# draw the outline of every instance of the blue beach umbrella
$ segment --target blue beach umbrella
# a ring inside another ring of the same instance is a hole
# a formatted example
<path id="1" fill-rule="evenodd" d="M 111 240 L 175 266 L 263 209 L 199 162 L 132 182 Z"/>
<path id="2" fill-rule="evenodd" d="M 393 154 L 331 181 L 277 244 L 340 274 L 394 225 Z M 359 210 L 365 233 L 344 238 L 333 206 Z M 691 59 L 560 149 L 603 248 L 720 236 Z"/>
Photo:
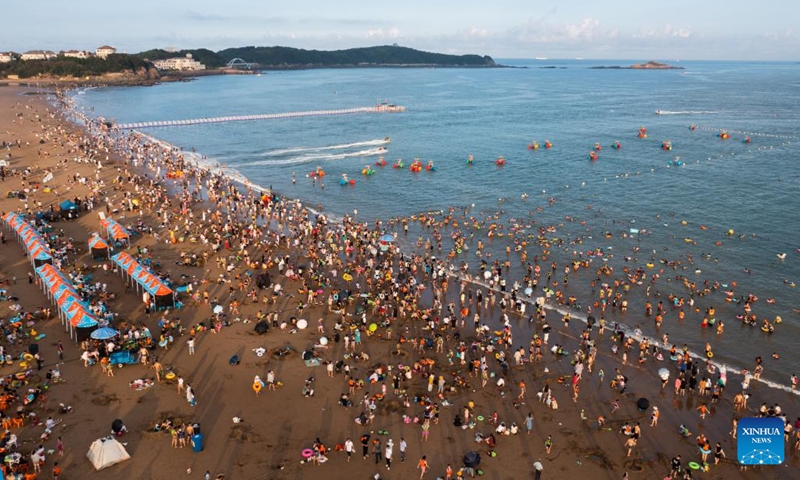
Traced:
<path id="1" fill-rule="evenodd" d="M 104 340 L 112 338 L 118 335 L 118 333 L 115 329 L 107 327 L 102 327 L 104 328 L 99 328 L 91 333 L 91 338 L 98 340 Z"/>
<path id="2" fill-rule="evenodd" d="M 393 235 L 389 234 L 384 234 L 378 239 L 382 242 L 393 242 L 395 239 Z"/>

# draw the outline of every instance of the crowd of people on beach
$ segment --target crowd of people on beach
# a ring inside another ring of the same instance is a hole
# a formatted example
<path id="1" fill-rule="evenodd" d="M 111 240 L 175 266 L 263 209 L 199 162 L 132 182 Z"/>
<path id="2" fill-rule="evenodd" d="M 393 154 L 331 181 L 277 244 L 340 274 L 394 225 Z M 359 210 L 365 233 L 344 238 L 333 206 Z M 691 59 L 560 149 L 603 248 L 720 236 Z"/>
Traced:
<path id="1" fill-rule="evenodd" d="M 685 288 L 685 296 L 673 293 L 664 298 L 657 291 L 660 274 L 649 272 L 646 267 L 624 268 L 620 275 L 606 262 L 596 269 L 589 300 L 567 292 L 570 278 L 595 268 L 604 251 L 575 252 L 574 260 L 563 266 L 546 260 L 551 249 L 581 246 L 586 237 L 552 239 L 553 226 L 541 226 L 537 235 L 508 242 L 505 260 L 492 255 L 474 234 L 484 229 L 488 240 L 502 236 L 504 228 L 498 212 L 481 220 L 466 208 L 367 223 L 357 221 L 357 211 L 336 222 L 293 199 L 238 183 L 221 169 L 198 168 L 182 150 L 137 134 L 115 131 L 100 119 L 88 124 L 95 137 L 86 137 L 92 157 L 103 151 L 120 153 L 128 162 L 117 181 L 133 183 L 145 202 L 138 207 L 162 220 L 157 230 L 170 229 L 166 242 L 188 241 L 204 247 L 191 254 L 193 261 L 215 261 L 227 274 L 216 281 L 228 291 L 209 299 L 208 290 L 196 289 L 193 301 L 227 306 L 229 316 L 238 316 L 241 302 L 258 306 L 254 321 L 268 319 L 277 327 L 287 312 L 275 312 L 279 299 L 286 298 L 289 284 L 298 285 L 295 308 L 288 320 L 291 329 L 304 309 L 322 304 L 329 314 L 318 322 L 318 333 L 344 343 L 344 358 L 328 360 L 330 376 L 341 375 L 344 383 L 340 404 L 345 411 L 358 406 L 354 421 L 365 426 L 374 422 L 381 403 L 396 395 L 403 410 L 403 422 L 420 425 L 420 441 L 425 443 L 444 406 L 451 406 L 450 394 L 491 387 L 497 395 L 510 397 L 517 408 L 524 408 L 527 389 L 524 378 L 514 372 L 550 358 L 567 357 L 574 371 L 559 378 L 536 379 L 539 400 L 550 409 L 558 409 L 558 394 L 550 383 L 568 384 L 575 404 L 586 374 L 596 373 L 602 385 L 605 373 L 594 365 L 606 330 L 610 330 L 612 357 L 619 362 L 608 385 L 622 397 L 632 388 L 623 370 L 632 358 L 642 367 L 669 357 L 668 373 L 675 376 L 676 396 L 697 395 L 700 421 L 712 412 L 727 388 L 727 373 L 713 364 L 710 346 L 702 358 L 669 342 L 668 333 L 659 342 L 643 335 L 640 328 L 606 324 L 605 314 L 627 312 L 632 289 L 645 284 L 645 314 L 659 327 L 668 313 L 682 321 L 687 312 L 698 310 L 694 302 L 726 288 L 726 298 L 735 299 L 749 316 L 757 299 L 753 294 L 737 298 L 730 287 L 706 280 L 698 284 L 679 274 L 676 279 Z M 388 233 L 407 232 L 414 222 L 421 235 L 414 253 L 400 255 L 394 244 L 382 249 L 378 238 Z M 476 434 L 476 443 L 486 443 L 492 452 L 499 437 L 519 432 L 513 417 L 504 421 L 496 412 L 487 419 L 493 429 L 485 436 Z M 395 342 L 399 362 L 370 358 L 365 344 L 376 337 Z M 474 429 L 483 418 L 469 401 L 453 425 Z M 638 423 L 629 429 L 622 426 L 628 457 L 634 452 L 642 431 Z M 254 275 L 277 268 L 279 274 L 265 293 L 254 285 Z M 703 435 L 697 437 L 699 464 L 706 469 L 712 442 Z M 577 329 L 571 325 L 570 308 L 577 309 L 586 301 L 587 326 Z M 748 396 L 749 383 L 764 373 L 760 358 L 752 373 L 746 372 L 738 398 Z M 378 460 L 382 454 L 390 467 L 392 438 L 383 451 L 379 439 L 371 439 L 372 450 Z M 456 254 L 472 245 L 479 262 L 477 272 Z M 713 304 L 705 309 L 704 320 L 722 334 L 723 321 L 716 321 Z M 527 349 L 514 342 L 514 330 L 532 331 Z M 678 270 L 694 260 L 690 257 L 660 262 L 664 267 Z M 671 472 L 691 478 L 691 468 L 672 459 Z M 547 317 L 555 308 L 565 327 L 554 331 Z M 327 458 L 319 438 L 312 447 L 312 459 Z M 524 270 L 521 278 L 510 278 L 515 254 Z M 366 378 L 350 372 L 355 362 L 369 365 Z M 655 405 L 649 412 L 652 427 L 657 428 L 660 412 Z M 154 173 L 155 178 L 139 176 L 132 170 L 143 167 Z M 715 465 L 725 455 L 718 441 L 714 450 Z M 467 374 L 447 375 L 453 366 L 466 367 Z M 786 415 L 780 412 L 789 432 L 799 432 Z M 550 455 L 554 441 L 548 434 L 543 455 Z M 415 385 L 422 385 L 428 394 L 409 395 Z M 533 429 L 533 413 L 524 418 L 528 434 Z M 600 428 L 614 415 L 614 409 L 601 417 Z M 426 458 L 418 465 L 422 476 L 429 469 Z M 564 348 L 565 342 L 576 343 L 573 355 Z M 401 440 L 401 456 L 405 460 L 405 440 Z M 800 433 L 795 436 L 795 448 L 800 447 Z M 528 328 L 514 328 L 527 319 Z M 556 332 L 559 337 L 554 344 L 549 337 Z M 504 229 L 510 235 L 518 225 Z M 414 415 L 415 404 L 423 408 Z M 216 325 L 225 323 L 218 315 Z"/>
<path id="2" fill-rule="evenodd" d="M 116 168 L 111 187 L 99 178 L 73 176 L 69 181 L 88 185 L 94 195 L 75 199 L 89 209 L 105 209 L 107 214 L 123 211 L 136 217 L 130 227 L 180 249 L 187 265 L 217 264 L 221 272 L 217 278 L 173 278 L 162 268 L 163 279 L 192 287 L 187 292 L 194 306 L 208 306 L 214 313 L 208 318 L 183 328 L 172 311 L 162 314 L 157 342 L 144 322 L 121 328 L 119 341 L 81 345 L 84 367 L 100 364 L 109 377 L 115 373 L 108 357 L 120 348 L 129 348 L 160 382 L 167 373 L 150 347 L 168 349 L 185 334 L 192 355 L 197 338 L 239 323 L 266 321 L 273 329 L 297 331 L 304 312 L 322 310 L 315 333 L 319 339 L 302 359 L 322 358 L 329 377 L 341 380 L 340 409 L 366 431 L 360 438 L 363 456 L 390 471 L 396 441 L 386 429 L 374 429 L 392 412 L 400 412 L 403 424 L 419 428 L 417 469 L 422 479 L 433 469 L 447 480 L 475 473 L 477 467 L 459 458 L 435 458 L 436 452 L 425 448 L 430 436 L 441 430 L 446 407 L 456 410 L 451 426 L 468 431 L 479 454 L 494 458 L 509 436 L 536 433 L 546 440 L 535 451 L 538 465 L 530 467 L 538 479 L 543 473 L 542 459 L 552 458 L 564 440 L 545 423 L 534 421 L 539 408 L 556 411 L 566 403 L 578 404 L 585 427 L 601 432 L 617 424 L 626 458 L 639 455 L 642 424 L 617 418 L 621 400 L 640 388 L 625 374 L 635 367 L 660 380 L 662 392 L 673 375 L 675 401 L 688 395 L 697 403 L 697 427 L 729 410 L 718 405 L 732 397 L 734 423 L 746 412 L 751 380 L 759 381 L 765 370 L 760 357 L 739 388 L 730 386 L 729 373 L 713 362 L 710 345 L 702 355 L 671 343 L 666 332 L 660 341 L 643 335 L 640 326 L 605 320 L 631 309 L 633 291 L 644 285 L 645 306 L 641 316 L 659 327 L 667 316 L 679 319 L 700 309 L 694 303 L 728 287 L 708 280 L 697 283 L 679 274 L 675 277 L 686 293 L 662 296 L 657 292 L 661 275 L 643 267 L 624 267 L 621 273 L 608 264 L 595 261 L 604 255 L 603 250 L 576 251 L 572 261 L 560 265 L 549 257 L 551 249 L 577 249 L 586 237 L 554 238 L 555 226 L 541 226 L 534 235 L 512 237 L 516 227 L 502 224 L 499 212 L 481 219 L 465 207 L 374 222 L 359 221 L 357 211 L 336 221 L 298 201 L 230 178 L 222 168 L 199 167 L 186 152 L 136 132 L 121 132 L 103 119 L 90 118 L 73 107 L 68 96 L 59 95 L 62 107 L 87 128 L 81 136 L 67 135 L 65 127 L 49 133 L 49 141 L 70 142 L 76 157 L 62 161 L 94 162 L 97 170 Z M 664 473 L 672 478 L 694 478 L 695 470 L 708 470 L 727 458 L 720 439 L 698 434 L 691 463 L 675 455 Z M 800 418 L 795 423 L 778 405 L 764 406 L 756 414 L 782 418 L 794 449 L 800 450 Z M 488 412 L 470 398 L 478 392 L 487 392 L 514 407 L 510 413 Z M 402 255 L 396 243 L 380 242 L 383 235 L 409 235 L 409 225 L 421 235 L 413 251 Z M 614 401 L 607 407 L 582 403 L 581 389 L 610 388 Z M 332 457 L 324 442 L 316 438 L 302 453 L 306 462 L 322 465 Z M 172 447 L 185 447 L 194 426 L 166 425 L 159 428 L 170 433 Z M 258 396 L 280 386 L 271 369 L 253 378 L 253 390 Z M 647 402 L 636 407 L 652 429 L 658 428 L 661 410 Z M 196 392 L 183 377 L 176 377 L 177 391 L 193 407 L 197 405 Z M 349 463 L 355 448 L 351 438 L 334 438 L 332 452 L 344 452 Z M 578 276 L 592 276 L 590 292 L 572 292 L 568 282 Z M 484 243 L 505 235 L 509 237 L 505 253 L 493 256 Z M 710 304 L 702 316 L 721 336 L 723 324 Z M 382 340 L 393 343 L 389 358 L 375 357 L 370 346 Z M 92 283 L 86 290 L 100 312 L 104 285 Z M 406 461 L 408 441 L 397 437 L 400 464 Z M 471 266 L 459 253 L 472 249 L 479 267 Z M 741 296 L 743 312 L 750 312 L 757 299 Z M 73 261 L 67 248 L 57 261 L 66 269 Z M 328 342 L 344 345 L 341 357 L 333 357 Z M 307 379 L 301 395 L 314 396 L 313 379 Z M 665 260 L 663 266 L 678 271 L 681 259 Z M 269 285 L 258 286 L 259 274 L 271 274 Z M 675 430 L 683 437 L 694 436 L 682 423 Z M 27 205 L 20 212 L 32 216 L 39 205 Z M 587 314 L 585 325 L 576 320 L 578 311 Z M 788 387 L 796 391 L 798 379 L 793 376 Z M 136 258 L 150 257 L 140 247 Z M 3 382 L 9 396 L 14 388 Z M 23 178 L 22 188 L 34 182 Z"/>

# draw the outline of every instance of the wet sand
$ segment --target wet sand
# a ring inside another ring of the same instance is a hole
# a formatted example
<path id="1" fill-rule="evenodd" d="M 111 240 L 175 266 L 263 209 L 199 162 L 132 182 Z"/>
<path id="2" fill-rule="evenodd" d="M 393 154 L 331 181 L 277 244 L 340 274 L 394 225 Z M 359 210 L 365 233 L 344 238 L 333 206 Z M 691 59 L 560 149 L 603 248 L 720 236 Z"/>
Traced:
<path id="1" fill-rule="evenodd" d="M 679 453 L 685 462 L 699 459 L 693 436 L 703 432 L 713 444 L 720 440 L 728 458 L 703 476 L 739 478 L 790 478 L 800 459 L 788 443 L 786 465 L 741 472 L 735 462 L 735 442 L 728 434 L 733 416 L 732 398 L 740 389 L 740 376 L 730 375 L 727 390 L 703 423 L 696 409 L 703 400 L 696 392 L 683 397 L 673 395 L 674 364 L 651 359 L 639 367 L 633 353 L 624 367 L 611 351 L 611 331 L 596 339 L 598 352 L 594 373 L 584 371 L 578 402 L 573 402 L 568 380 L 560 385 L 556 378 L 572 374 L 571 356 L 556 357 L 547 350 L 539 363 L 511 366 L 502 396 L 496 386 L 501 366 L 488 355 L 488 372 L 495 374 L 483 389 L 478 378 L 468 377 L 467 366 L 449 365 L 445 354 L 457 345 L 452 336 L 445 339 L 443 353 L 414 351 L 410 343 L 401 344 L 401 354 L 395 354 L 396 341 L 364 334 L 362 349 L 371 358 L 363 363 L 347 359 L 356 377 L 365 380 L 376 365 L 410 365 L 422 357 L 435 359 L 434 375 L 444 374 L 449 386 L 454 373 L 464 376 L 470 384 L 442 396 L 453 405 L 440 407 L 440 423 L 432 425 L 428 442 L 422 443 L 420 424 L 404 423 L 403 415 L 422 417 L 424 408 L 417 404 L 405 409 L 387 379 L 388 396 L 377 404 L 375 423 L 361 427 L 352 420 L 363 411 L 362 397 L 379 393 L 382 382 L 355 391 L 352 408 L 344 409 L 336 401 L 348 388 L 342 372 L 329 379 L 324 366 L 306 367 L 299 354 L 319 341 L 316 318 L 322 318 L 329 338 L 338 316 L 318 305 L 296 312 L 300 283 L 284 279 L 273 266 L 269 273 L 285 287 L 276 305 L 243 305 L 219 333 L 198 333 L 196 355 L 188 355 L 187 335 L 177 336 L 172 347 L 153 351 L 161 363 L 189 382 L 197 393 L 197 407 L 190 407 L 173 383 L 161 382 L 144 391 L 134 391 L 128 383 L 137 378 L 154 378 L 154 370 L 137 365 L 116 369 L 114 378 L 105 376 L 98 366 L 84 368 L 79 349 L 55 317 L 37 321 L 36 330 L 47 335 L 39 343 L 45 371 L 57 365 L 56 342 L 63 342 L 65 363 L 57 367 L 66 382 L 52 386 L 43 402 L 31 406 L 39 418 L 63 418 L 44 447 L 55 450 L 55 438 L 63 438 L 65 456 L 47 455 L 46 473 L 57 460 L 64 468 L 63 478 L 170 478 L 202 478 L 205 471 L 231 479 L 284 478 L 369 478 L 379 471 L 382 478 L 415 478 L 417 461 L 425 454 L 432 469 L 424 478 L 443 476 L 448 463 L 457 470 L 466 451 L 488 452 L 488 445 L 474 442 L 475 433 L 489 434 L 494 428 L 488 421 L 496 411 L 499 421 L 520 426 L 519 435 L 497 436 L 496 457 L 482 455 L 481 467 L 487 478 L 531 478 L 533 462 L 541 458 L 545 478 L 583 476 L 591 478 L 621 478 L 626 470 L 632 478 L 661 478 L 669 472 L 669 460 Z M 0 87 L 0 139 L 10 142 L 21 141 L 22 148 L 11 147 L 11 169 L 33 168 L 26 181 L 41 180 L 46 168 L 54 168 L 53 185 L 58 194 L 36 191 L 26 202 L 42 202 L 42 208 L 91 193 L 86 185 L 66 182 L 69 174 L 95 178 L 96 166 L 72 161 L 78 154 L 55 133 L 58 123 L 69 133 L 77 128 L 47 114 L 42 96 L 20 96 L 24 88 Z M 165 243 L 170 227 L 160 227 L 156 212 L 124 212 L 123 193 L 134 186 L 112 182 L 123 161 L 112 154 L 98 175 L 104 182 L 97 195 L 114 198 L 111 204 L 123 213 L 112 215 L 125 226 L 140 220 L 160 233 L 161 243 L 148 233 L 134 236 L 129 253 L 146 246 L 175 280 L 183 274 L 197 279 L 196 291 L 216 298 L 229 308 L 228 284 L 214 283 L 224 272 L 212 258 L 202 267 L 176 266 L 181 251 L 204 252 L 203 244 Z M 80 266 L 87 264 L 116 297 L 108 304 L 122 322 L 145 323 L 156 336 L 161 313 L 146 314 L 140 298 L 117 274 L 106 273 L 88 256 L 86 242 L 91 232 L 100 231 L 99 206 L 75 220 L 54 223 L 82 252 L 68 257 Z M 6 232 L 8 243 L 0 249 L 1 278 L 10 282 L 6 288 L 28 312 L 49 304 L 39 288 L 26 280 L 32 269 L 12 233 Z M 121 438 L 133 459 L 96 473 L 84 455 L 93 440 L 108 433 L 113 419 L 122 418 L 130 431 Z M 171 448 L 169 434 L 148 431 L 167 416 L 199 423 L 206 440 L 203 453 Z M 780 404 L 791 420 L 797 416 L 796 396 L 752 382 L 748 406 L 752 412 L 763 402 Z M 279 312 L 280 322 L 295 317 L 309 319 L 310 328 L 295 333 L 274 328 L 261 337 L 252 332 L 258 310 Z M 350 437 L 357 452 L 348 464 L 344 452 L 330 452 L 329 461 L 321 465 L 301 464 L 301 452 L 319 438 L 330 449 Z M 390 437 L 396 445 L 391 470 L 375 462 L 371 449 L 369 459 L 361 460 L 359 439 L 366 432 L 385 443 Z M 187 328 L 212 319 L 211 306 L 182 295 L 184 308 L 168 314 Z M 575 321 L 566 331 L 558 315 L 551 311 L 547 317 L 553 329 L 549 340 L 574 353 L 582 327 Z M 8 176 L 1 185 L 0 212 L 24 209 L 25 202 L 5 196 L 6 191 L 31 187 L 18 176 Z M 429 337 L 424 322 L 407 319 L 393 322 L 393 336 Z M 618 431 L 625 422 L 641 422 L 642 435 L 630 458 L 626 457 L 625 436 Z M 26 425 L 16 432 L 24 455 L 37 446 L 43 427 Z M 515 348 L 527 348 L 530 338 L 526 318 L 511 314 Z M 255 396 L 252 385 L 255 374 L 264 378 L 271 369 L 283 386 Z M 427 375 L 415 374 L 401 385 L 411 398 L 427 395 Z M 485 417 L 471 429 L 455 428 L 453 420 L 471 400 L 474 404 L 472 415 Z M 332 342 L 317 352 L 324 361 L 340 361 L 345 353 L 343 343 Z M 658 427 L 650 427 L 650 410 L 640 412 L 635 402 L 643 396 L 662 411 Z M 536 394 L 548 381 L 560 408 L 555 411 L 536 401 Z M 608 386 L 616 367 L 629 379 L 625 395 Z M 654 371 L 664 366 L 673 370 L 669 385 L 663 392 Z M 496 306 L 481 312 L 495 331 L 499 327 L 500 308 Z M 313 398 L 303 397 L 302 388 L 309 375 L 315 377 Z M 458 330 L 468 348 L 476 337 L 470 326 Z M 284 359 L 273 358 L 272 352 L 289 344 L 295 352 Z M 515 403 L 521 379 L 528 386 L 524 404 Z M 401 436 L 408 442 L 407 460 L 401 463 L 398 449 Z M 679 424 L 686 424 L 694 435 L 686 440 L 676 433 Z M 525 435 L 525 416 L 533 411 L 534 430 Z M 58 403 L 73 405 L 74 413 L 59 414 Z M 544 441 L 551 434 L 554 442 L 551 454 L 545 454 Z M 17 364 L 1 368 L 5 376 L 21 370 Z M 608 429 L 598 428 L 596 417 L 604 415 Z M 298 256 L 300 252 L 282 249 L 271 253 Z M 451 286 L 445 305 L 457 295 L 457 287 Z M 232 355 L 240 356 L 240 365 L 228 365 Z M 17 355 L 25 346 L 7 346 L 3 345 Z M 45 143 L 38 143 L 44 131 L 52 132 Z M 619 399 L 620 409 L 611 414 L 613 400 Z M 265 356 L 256 356 L 254 348 L 267 348 Z M 246 270 L 238 265 L 227 277 Z M 244 423 L 233 424 L 232 417 L 243 417 Z M 602 369 L 606 378 L 601 382 L 596 373 Z"/>

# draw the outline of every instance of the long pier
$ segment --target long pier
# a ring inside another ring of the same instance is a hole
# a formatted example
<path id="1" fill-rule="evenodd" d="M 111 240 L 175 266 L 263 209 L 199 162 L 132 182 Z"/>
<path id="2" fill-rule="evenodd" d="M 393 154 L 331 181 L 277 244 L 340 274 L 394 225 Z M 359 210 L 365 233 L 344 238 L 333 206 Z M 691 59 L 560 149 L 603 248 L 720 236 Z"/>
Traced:
<path id="1" fill-rule="evenodd" d="M 330 110 L 319 110 L 295 112 L 235 116 L 215 117 L 193 119 L 157 121 L 117 124 L 116 127 L 120 129 L 134 129 L 160 127 L 193 125 L 241 121 L 264 120 L 313 116 L 342 115 L 366 113 L 395 113 L 405 111 L 405 107 L 396 105 L 386 104 L 381 104 L 373 107 L 362 107 L 346 109 Z"/>

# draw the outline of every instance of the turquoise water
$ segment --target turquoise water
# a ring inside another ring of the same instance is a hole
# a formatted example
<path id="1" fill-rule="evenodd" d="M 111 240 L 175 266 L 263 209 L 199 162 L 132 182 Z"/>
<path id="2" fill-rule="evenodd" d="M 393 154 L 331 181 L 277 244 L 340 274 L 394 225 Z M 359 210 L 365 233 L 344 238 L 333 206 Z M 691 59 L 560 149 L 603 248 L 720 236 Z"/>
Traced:
<path id="1" fill-rule="evenodd" d="M 554 238 L 584 236 L 582 243 L 552 251 L 551 259 L 563 264 L 575 252 L 603 248 L 618 278 L 622 267 L 643 267 L 655 257 L 656 274 L 660 259 L 682 262 L 686 269 L 666 270 L 653 291 L 687 296 L 674 277 L 681 274 L 696 282 L 738 283 L 736 295 L 757 294 L 762 300 L 754 305 L 760 320 L 780 315 L 784 321 L 771 336 L 736 321 L 740 310 L 725 302 L 721 292 L 697 300 L 698 307 L 714 306 L 727 325 L 723 336 L 696 327 L 703 315 L 690 313 L 680 328 L 673 313 L 658 333 L 641 313 L 643 287 L 631 294 L 632 311 L 617 319 L 659 337 L 666 329 L 674 342 L 699 349 L 710 340 L 719 359 L 750 369 L 756 356 L 782 352 L 782 361 L 768 364 L 765 376 L 785 385 L 800 357 L 790 349 L 800 332 L 798 290 L 790 285 L 800 281 L 800 241 L 797 236 L 800 219 L 800 165 L 796 151 L 800 121 L 800 64 L 781 63 L 680 62 L 687 70 L 661 71 L 593 70 L 587 67 L 621 62 L 507 61 L 503 63 L 530 67 L 510 69 L 354 69 L 271 72 L 258 76 L 221 76 L 151 87 L 90 89 L 77 96 L 79 104 L 120 123 L 360 107 L 384 100 L 408 107 L 406 113 L 311 117 L 148 129 L 143 131 L 234 168 L 252 182 L 304 200 L 339 215 L 358 209 L 359 218 L 367 220 L 475 204 L 470 213 L 479 218 L 502 209 L 501 222 L 518 221 L 529 233 L 544 225 L 558 224 Z M 378 159 L 377 147 L 384 145 L 386 161 L 434 160 L 438 171 L 414 173 L 382 166 L 368 179 L 359 173 Z M 583 271 L 570 277 L 570 293 L 584 299 L 593 273 Z M 324 190 L 305 176 L 319 165 L 326 173 Z M 525 146 L 533 139 L 542 145 L 547 138 L 555 147 L 530 152 Z M 604 147 L 595 163 L 587 158 L 596 141 Z M 343 172 L 357 181 L 353 188 L 337 184 Z M 649 231 L 647 235 L 622 238 L 632 228 Z M 640 125 L 648 129 L 648 139 L 636 138 Z M 475 267 L 479 260 L 471 253 L 461 257 Z M 504 168 L 493 165 L 500 154 L 508 161 Z M 662 151 L 660 144 L 669 138 L 674 150 Z M 720 128 L 731 132 L 728 141 L 718 138 Z M 498 251 L 506 245 L 498 239 L 488 249 Z M 472 167 L 464 162 L 471 153 L 476 161 Z M 622 142 L 620 151 L 609 147 L 614 141 Z M 687 254 L 693 256 L 694 265 L 687 265 Z M 539 250 L 530 248 L 529 261 Z M 403 243 L 411 249 L 414 238 Z"/>

